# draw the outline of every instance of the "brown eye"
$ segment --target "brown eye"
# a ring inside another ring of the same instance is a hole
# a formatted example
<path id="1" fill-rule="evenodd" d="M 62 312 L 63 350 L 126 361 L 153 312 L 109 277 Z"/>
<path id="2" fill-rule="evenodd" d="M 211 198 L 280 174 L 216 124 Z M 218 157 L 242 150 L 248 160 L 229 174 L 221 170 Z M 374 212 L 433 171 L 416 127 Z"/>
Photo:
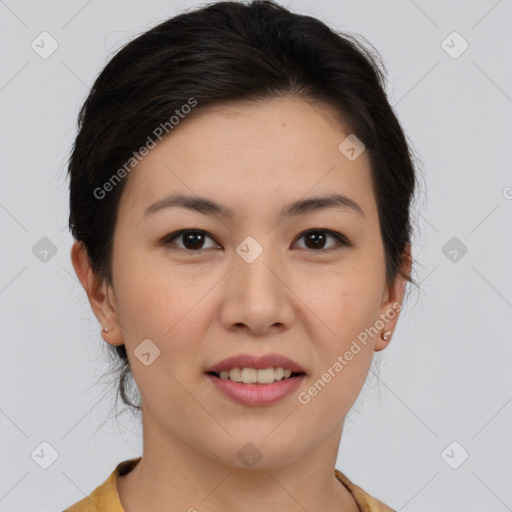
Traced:
<path id="1" fill-rule="evenodd" d="M 338 233 L 329 230 L 319 229 L 315 229 L 302 234 L 299 238 L 304 238 L 306 247 L 305 248 L 310 250 L 315 251 L 329 250 L 335 248 L 340 245 L 343 246 L 350 245 L 344 237 Z M 326 248 L 325 245 L 329 237 L 330 237 L 337 242 Z"/>
<path id="2" fill-rule="evenodd" d="M 197 251 L 204 248 L 205 239 L 209 238 L 213 240 L 205 231 L 201 230 L 182 230 L 172 234 L 164 239 L 163 244 L 166 245 L 178 245 L 178 248 L 181 249 L 191 251 Z M 182 242 L 182 246 L 175 243 L 175 240 Z"/>

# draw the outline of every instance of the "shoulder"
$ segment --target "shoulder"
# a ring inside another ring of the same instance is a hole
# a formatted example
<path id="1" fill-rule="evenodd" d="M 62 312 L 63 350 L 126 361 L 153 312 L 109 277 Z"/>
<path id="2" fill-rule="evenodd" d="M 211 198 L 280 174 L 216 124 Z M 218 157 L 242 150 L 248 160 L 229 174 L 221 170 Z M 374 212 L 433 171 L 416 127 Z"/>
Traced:
<path id="1" fill-rule="evenodd" d="M 86 497 L 67 508 L 62 512 L 124 512 L 120 502 L 116 484 L 118 476 L 128 472 L 138 463 L 141 458 L 139 457 L 120 462 L 106 480 L 98 486 Z"/>
<path id="2" fill-rule="evenodd" d="M 371 496 L 358 486 L 351 481 L 342 473 L 337 469 L 335 469 L 335 475 L 338 480 L 350 491 L 362 512 L 395 512 L 394 510 L 377 499 Z"/>

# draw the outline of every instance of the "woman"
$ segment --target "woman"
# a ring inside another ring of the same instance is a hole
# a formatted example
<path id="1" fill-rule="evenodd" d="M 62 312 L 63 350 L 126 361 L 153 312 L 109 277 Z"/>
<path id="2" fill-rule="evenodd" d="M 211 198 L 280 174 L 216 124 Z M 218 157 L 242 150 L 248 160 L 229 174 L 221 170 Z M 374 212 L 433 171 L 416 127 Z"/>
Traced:
<path id="1" fill-rule="evenodd" d="M 317 19 L 294 14 L 272 2 L 221 2 L 174 17 L 136 38 L 117 53 L 99 75 L 79 115 L 79 130 L 70 160 L 70 228 L 75 239 L 71 259 L 102 329 L 102 336 L 123 364 L 118 387 L 123 401 L 143 414 L 143 456 L 119 463 L 108 479 L 67 511 L 251 511 L 270 510 L 391 511 L 389 507 L 364 491 L 335 467 L 345 417 L 364 385 L 374 353 L 387 347 L 396 324 L 412 266 L 410 208 L 416 180 L 410 149 L 385 94 L 383 76 L 372 54 L 351 37 L 334 32 Z M 124 387 L 132 375 L 141 398 L 133 404 Z"/>

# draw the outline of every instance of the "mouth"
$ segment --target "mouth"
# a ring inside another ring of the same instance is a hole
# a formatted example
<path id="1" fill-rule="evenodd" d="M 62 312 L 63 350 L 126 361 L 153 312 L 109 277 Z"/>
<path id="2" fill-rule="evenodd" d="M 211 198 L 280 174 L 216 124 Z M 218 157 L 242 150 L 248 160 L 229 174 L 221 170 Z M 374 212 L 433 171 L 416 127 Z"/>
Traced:
<path id="1" fill-rule="evenodd" d="M 292 372 L 289 368 L 287 371 L 281 367 L 259 369 L 251 368 L 235 368 L 218 372 L 210 371 L 205 372 L 205 376 L 219 393 L 230 400 L 242 405 L 252 407 L 260 407 L 273 406 L 296 392 L 306 377 L 306 372 Z"/>
<path id="2" fill-rule="evenodd" d="M 279 402 L 294 393 L 302 384 L 306 376 L 306 371 L 300 364 L 281 354 L 274 354 L 255 355 L 246 353 L 229 357 L 205 369 L 205 375 L 216 390 L 229 399 L 246 406 L 270 406 Z"/>

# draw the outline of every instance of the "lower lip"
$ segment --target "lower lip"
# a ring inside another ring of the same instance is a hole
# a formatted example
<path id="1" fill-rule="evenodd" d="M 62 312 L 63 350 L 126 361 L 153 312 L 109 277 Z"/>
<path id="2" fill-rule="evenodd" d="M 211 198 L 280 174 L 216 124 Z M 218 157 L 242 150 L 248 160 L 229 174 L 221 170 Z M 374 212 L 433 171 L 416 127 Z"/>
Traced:
<path id="1" fill-rule="evenodd" d="M 301 384 L 306 374 L 302 374 L 268 384 L 250 384 L 240 383 L 214 376 L 210 374 L 205 374 L 221 393 L 241 404 L 251 406 L 261 406 L 273 404 L 283 399 L 293 393 Z"/>

